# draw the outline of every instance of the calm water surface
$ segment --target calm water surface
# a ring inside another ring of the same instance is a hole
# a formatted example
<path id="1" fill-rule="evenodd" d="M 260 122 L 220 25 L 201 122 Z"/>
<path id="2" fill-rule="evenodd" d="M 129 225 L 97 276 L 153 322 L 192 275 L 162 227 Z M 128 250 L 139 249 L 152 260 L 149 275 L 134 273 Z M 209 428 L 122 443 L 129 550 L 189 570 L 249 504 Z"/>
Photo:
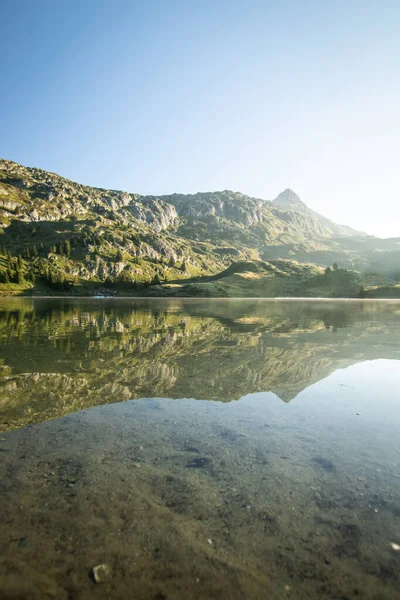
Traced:
<path id="1" fill-rule="evenodd" d="M 138 300 L 2 299 L 0 305 L 0 598 L 59 599 L 114 598 L 142 600 L 201 599 L 400 599 L 400 303 L 390 302 L 321 302 L 238 300 Z M 108 581 L 95 583 L 92 569 L 99 564 L 109 565 Z"/>

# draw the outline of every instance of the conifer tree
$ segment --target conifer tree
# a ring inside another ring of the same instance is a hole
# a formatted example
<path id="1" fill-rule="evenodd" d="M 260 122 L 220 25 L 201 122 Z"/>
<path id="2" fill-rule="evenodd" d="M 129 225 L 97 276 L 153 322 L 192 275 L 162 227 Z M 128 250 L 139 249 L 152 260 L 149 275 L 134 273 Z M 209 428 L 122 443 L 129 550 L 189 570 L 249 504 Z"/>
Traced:
<path id="1" fill-rule="evenodd" d="M 22 284 L 24 280 L 24 277 L 22 269 L 18 266 L 16 273 L 16 280 L 18 284 Z"/>

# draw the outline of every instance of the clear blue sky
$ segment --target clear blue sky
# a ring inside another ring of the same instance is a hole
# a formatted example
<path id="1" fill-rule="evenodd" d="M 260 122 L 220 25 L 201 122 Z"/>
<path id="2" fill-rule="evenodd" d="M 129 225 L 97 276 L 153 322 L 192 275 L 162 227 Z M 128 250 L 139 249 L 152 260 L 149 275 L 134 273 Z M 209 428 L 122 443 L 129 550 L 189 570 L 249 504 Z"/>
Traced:
<path id="1" fill-rule="evenodd" d="M 1 3 L 1 117 L 0 156 L 31 166 L 37 166 L 90 185 L 154 194 L 232 189 L 271 200 L 286 187 L 291 187 L 313 208 L 334 219 L 381 236 L 400 235 L 400 0 L 273 1 L 231 0 L 141 0 L 17 0 Z"/>

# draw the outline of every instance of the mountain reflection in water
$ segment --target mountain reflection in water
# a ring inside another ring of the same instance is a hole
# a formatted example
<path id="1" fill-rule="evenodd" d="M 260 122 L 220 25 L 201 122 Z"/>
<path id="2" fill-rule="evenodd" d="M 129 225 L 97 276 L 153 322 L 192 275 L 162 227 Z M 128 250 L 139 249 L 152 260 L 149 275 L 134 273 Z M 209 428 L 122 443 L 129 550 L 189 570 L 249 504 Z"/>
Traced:
<path id="1" fill-rule="evenodd" d="M 131 300 L 9 299 L 0 301 L 0 374 L 1 396 L 0 431 L 54 418 L 92 406 L 151 396 L 231 401 L 249 393 L 271 391 L 288 403 L 302 390 L 338 369 L 365 360 L 400 357 L 400 305 L 394 303 L 345 302 L 298 302 L 222 300 Z"/>
<path id="2" fill-rule="evenodd" d="M 399 598 L 400 574 L 400 403 L 400 303 L 177 300 L 1 300 L 0 305 L 0 423 L 0 489 L 2 512 L 0 523 L 0 598 L 81 600 L 92 599 L 179 600 L 234 599 L 391 600 Z M 93 567 L 106 564 L 109 580 L 95 584 Z"/>

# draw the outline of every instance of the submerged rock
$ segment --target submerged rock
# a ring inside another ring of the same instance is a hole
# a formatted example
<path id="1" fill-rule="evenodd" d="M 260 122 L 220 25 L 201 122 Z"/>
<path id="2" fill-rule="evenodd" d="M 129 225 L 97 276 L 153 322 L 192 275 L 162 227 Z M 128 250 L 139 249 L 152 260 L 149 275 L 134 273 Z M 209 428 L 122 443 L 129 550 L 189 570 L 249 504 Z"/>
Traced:
<path id="1" fill-rule="evenodd" d="M 112 577 L 112 570 L 110 566 L 106 564 L 99 564 L 93 568 L 93 576 L 96 583 L 104 583 L 110 581 Z"/>
<path id="2" fill-rule="evenodd" d="M 391 545 L 392 549 L 396 551 L 400 551 L 400 545 L 399 545 L 395 543 L 391 543 Z"/>

